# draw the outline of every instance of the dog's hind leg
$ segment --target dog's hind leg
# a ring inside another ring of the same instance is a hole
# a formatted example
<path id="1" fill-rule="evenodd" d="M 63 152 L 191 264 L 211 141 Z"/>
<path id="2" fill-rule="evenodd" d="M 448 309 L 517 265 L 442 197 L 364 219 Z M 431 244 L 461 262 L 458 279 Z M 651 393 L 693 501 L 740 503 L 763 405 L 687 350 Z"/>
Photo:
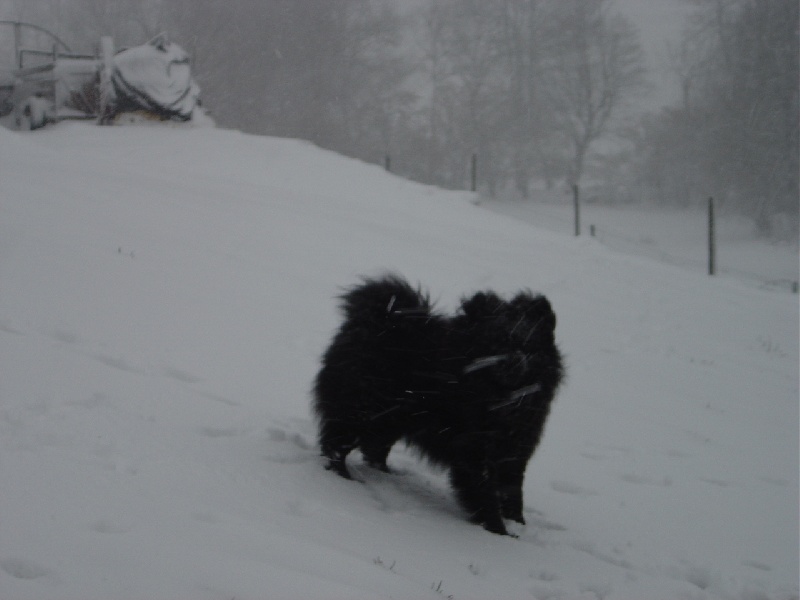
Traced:
<path id="1" fill-rule="evenodd" d="M 392 438 L 387 442 L 387 440 L 367 438 L 360 445 L 362 453 L 367 464 L 371 467 L 387 473 L 391 472 L 387 464 L 387 458 L 397 438 Z"/>
<path id="2" fill-rule="evenodd" d="M 501 515 L 501 509 L 494 475 L 489 468 L 478 466 L 461 464 L 453 467 L 450 473 L 451 484 L 460 503 L 474 523 L 480 524 L 488 531 L 496 534 L 509 535 L 506 528 Z"/>
<path id="3" fill-rule="evenodd" d="M 375 418 L 364 431 L 359 443 L 362 454 L 367 464 L 373 468 L 389 473 L 390 471 L 386 461 L 393 445 L 401 438 L 404 427 L 403 421 L 395 414 L 388 414 L 388 418 Z"/>

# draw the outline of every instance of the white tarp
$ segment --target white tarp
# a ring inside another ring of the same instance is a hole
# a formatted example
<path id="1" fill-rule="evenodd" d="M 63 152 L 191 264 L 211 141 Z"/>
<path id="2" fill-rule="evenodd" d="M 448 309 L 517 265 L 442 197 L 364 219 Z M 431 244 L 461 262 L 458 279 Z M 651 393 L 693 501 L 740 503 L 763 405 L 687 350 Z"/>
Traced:
<path id="1" fill-rule="evenodd" d="M 111 79 L 116 99 L 116 113 L 128 110 L 144 109 L 165 117 L 183 120 L 189 120 L 198 104 L 200 90 L 191 75 L 189 55 L 178 45 L 170 42 L 165 35 L 161 34 L 146 44 L 123 50 L 114 56 Z"/>

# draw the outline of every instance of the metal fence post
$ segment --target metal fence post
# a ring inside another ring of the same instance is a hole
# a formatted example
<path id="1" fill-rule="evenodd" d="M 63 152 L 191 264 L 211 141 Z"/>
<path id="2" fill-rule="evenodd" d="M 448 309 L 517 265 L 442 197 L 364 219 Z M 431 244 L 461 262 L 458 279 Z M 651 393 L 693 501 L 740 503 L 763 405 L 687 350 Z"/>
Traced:
<path id="1" fill-rule="evenodd" d="M 713 197 L 709 197 L 708 208 L 708 242 L 709 256 L 708 267 L 709 275 L 711 276 L 715 275 L 716 269 L 716 250 L 715 229 L 715 225 L 714 202 Z"/>
<path id="2" fill-rule="evenodd" d="M 477 152 L 473 152 L 471 159 L 471 191 L 476 193 L 477 189 Z"/>

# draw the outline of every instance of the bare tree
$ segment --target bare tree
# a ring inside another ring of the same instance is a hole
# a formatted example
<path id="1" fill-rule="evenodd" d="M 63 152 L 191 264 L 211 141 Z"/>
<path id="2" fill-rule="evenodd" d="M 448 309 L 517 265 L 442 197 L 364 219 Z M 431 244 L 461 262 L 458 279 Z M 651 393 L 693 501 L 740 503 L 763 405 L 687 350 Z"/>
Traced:
<path id="1" fill-rule="evenodd" d="M 471 154 L 478 154 L 481 167 L 481 178 L 492 194 L 502 176 L 501 167 L 503 151 L 501 144 L 504 126 L 511 117 L 508 104 L 509 66 L 503 21 L 506 0 L 439 0 L 431 4 L 426 22 L 428 37 L 428 59 L 431 88 L 429 114 L 432 147 L 440 152 L 437 160 L 431 161 L 440 167 L 440 182 L 451 187 L 463 186 L 466 181 L 467 167 Z"/>
<path id="2" fill-rule="evenodd" d="M 800 129 L 798 99 L 798 3 L 794 0 L 693 0 L 696 9 L 685 31 L 680 60 L 684 85 L 689 97 L 682 106 L 667 110 L 647 122 L 645 139 L 639 145 L 640 170 L 654 195 L 665 201 L 681 204 L 704 201 L 710 194 L 720 200 L 723 207 L 751 217 L 764 235 L 797 236 L 799 183 L 798 133 Z"/>
<path id="3" fill-rule="evenodd" d="M 549 52 L 552 48 L 547 41 L 547 17 L 544 0 L 505 0 L 504 5 L 504 59 L 507 64 L 509 83 L 507 91 L 509 117 L 506 121 L 504 137 L 507 142 L 509 170 L 517 192 L 524 198 L 529 198 L 531 181 L 535 177 L 543 178 L 550 189 L 559 173 L 559 155 L 555 121 L 552 117 L 544 79 L 544 72 Z"/>
<path id="4" fill-rule="evenodd" d="M 760 230 L 766 234 L 771 234 L 775 215 L 791 216 L 796 224 L 798 207 L 798 89 L 798 14 L 800 8 L 795 0 L 770 0 L 761 2 L 746 0 L 739 5 L 734 17 L 720 37 L 718 70 L 711 91 L 714 95 L 705 101 L 719 103 L 711 121 L 716 127 L 714 154 L 721 165 L 725 165 L 724 173 L 731 201 L 753 217 Z"/>
<path id="5" fill-rule="evenodd" d="M 643 87 L 645 73 L 643 55 L 636 30 L 625 17 L 611 12 L 609 0 L 552 0 L 548 5 L 553 26 L 549 35 L 551 48 L 546 78 L 552 108 L 560 129 L 569 141 L 571 148 L 569 183 L 578 183 L 583 175 L 587 156 L 593 143 L 606 133 L 611 119 L 629 97 Z"/>

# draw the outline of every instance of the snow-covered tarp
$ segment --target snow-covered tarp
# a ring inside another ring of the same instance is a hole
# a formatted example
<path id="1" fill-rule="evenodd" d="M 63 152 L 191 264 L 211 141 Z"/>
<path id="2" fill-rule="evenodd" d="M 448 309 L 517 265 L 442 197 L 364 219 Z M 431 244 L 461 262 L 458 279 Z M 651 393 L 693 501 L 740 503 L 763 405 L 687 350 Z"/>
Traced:
<path id="1" fill-rule="evenodd" d="M 190 120 L 199 102 L 199 88 L 192 78 L 189 55 L 183 48 L 169 41 L 166 35 L 161 34 L 146 44 L 123 50 L 114 56 L 111 80 L 115 96 L 115 112 L 144 109 L 166 118 L 182 120 Z"/>

